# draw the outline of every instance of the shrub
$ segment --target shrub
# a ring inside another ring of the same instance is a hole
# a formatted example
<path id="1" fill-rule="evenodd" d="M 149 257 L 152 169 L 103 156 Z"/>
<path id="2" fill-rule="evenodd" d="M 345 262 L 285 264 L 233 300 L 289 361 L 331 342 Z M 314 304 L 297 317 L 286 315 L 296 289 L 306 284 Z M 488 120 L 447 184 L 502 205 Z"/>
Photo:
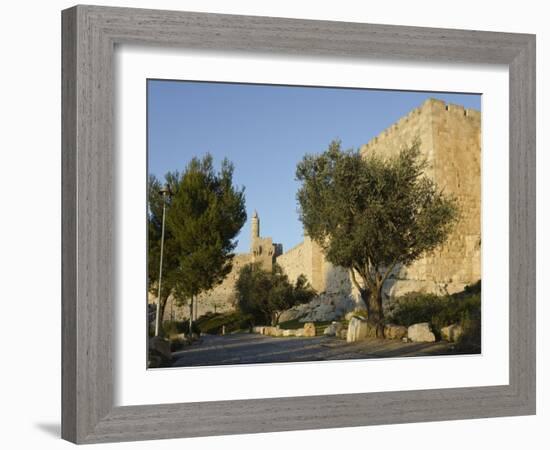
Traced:
<path id="1" fill-rule="evenodd" d="M 480 310 L 465 313 L 461 321 L 461 324 L 463 328 L 463 333 L 457 342 L 456 349 L 459 353 L 481 353 L 481 310 Z"/>
<path id="2" fill-rule="evenodd" d="M 404 295 L 398 298 L 390 305 L 387 317 L 388 321 L 400 325 L 409 326 L 416 323 L 425 322 L 431 322 L 444 308 L 444 299 L 433 294 L 413 293 L 415 292 Z"/>
<path id="3" fill-rule="evenodd" d="M 163 335 L 169 338 L 178 334 L 184 334 L 189 335 L 189 321 L 185 320 L 186 321 L 166 321 L 162 323 L 162 327 Z M 193 333 L 199 333 L 200 331 L 197 325 L 193 322 L 193 327 L 192 329 Z"/>
<path id="4" fill-rule="evenodd" d="M 387 321 L 409 327 L 415 323 L 426 322 L 430 323 L 436 337 L 440 338 L 440 328 L 457 323 L 461 325 L 464 331 L 463 336 L 456 348 L 460 347 L 465 351 L 473 351 L 481 346 L 480 332 L 481 326 L 481 286 L 479 282 L 474 285 L 466 287 L 464 291 L 452 295 L 438 296 L 434 294 L 414 293 L 407 294 L 395 300 L 388 308 Z"/>
<path id="5" fill-rule="evenodd" d="M 299 276 L 294 284 L 290 282 L 287 276 L 279 265 L 274 264 L 270 272 L 266 271 L 257 263 L 253 263 L 242 266 L 235 287 L 238 310 L 245 314 L 253 316 L 254 323 L 270 325 L 277 325 L 282 312 L 298 304 L 308 303 L 317 293 L 310 285 L 304 275 Z"/>

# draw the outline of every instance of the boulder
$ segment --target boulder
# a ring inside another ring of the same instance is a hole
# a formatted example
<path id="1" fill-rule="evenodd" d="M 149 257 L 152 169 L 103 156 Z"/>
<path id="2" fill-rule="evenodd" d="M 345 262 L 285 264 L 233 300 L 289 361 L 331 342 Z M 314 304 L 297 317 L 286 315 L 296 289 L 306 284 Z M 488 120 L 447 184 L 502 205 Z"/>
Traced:
<path id="1" fill-rule="evenodd" d="M 367 337 L 368 333 L 368 325 L 367 321 L 353 316 L 349 322 L 346 337 L 347 342 L 354 342 L 358 341 L 363 340 Z"/>
<path id="2" fill-rule="evenodd" d="M 347 338 L 347 332 L 348 332 L 347 328 L 342 328 L 338 334 L 337 332 L 337 336 L 338 338 L 346 340 Z"/>
<path id="3" fill-rule="evenodd" d="M 303 327 L 295 330 L 295 336 L 298 337 L 303 337 L 305 336 Z"/>
<path id="4" fill-rule="evenodd" d="M 164 359 L 169 360 L 172 358 L 171 354 L 170 345 L 169 341 L 159 336 L 156 336 L 149 339 L 149 350 L 151 353 L 160 355 Z"/>
<path id="5" fill-rule="evenodd" d="M 329 336 L 336 336 L 340 331 L 343 327 L 343 324 L 339 322 L 332 322 L 324 331 L 324 335 Z"/>
<path id="6" fill-rule="evenodd" d="M 296 336 L 296 330 L 290 329 L 281 330 L 283 331 L 283 334 L 281 334 L 285 337 L 289 337 Z"/>
<path id="7" fill-rule="evenodd" d="M 386 339 L 402 339 L 402 338 L 407 336 L 407 327 L 399 325 L 391 324 L 386 324 L 384 330 L 384 335 Z"/>
<path id="8" fill-rule="evenodd" d="M 441 328 L 440 332 L 441 336 L 441 338 L 447 341 L 452 342 L 457 342 L 460 337 L 463 333 L 463 328 L 458 324 L 454 324 Z"/>
<path id="9" fill-rule="evenodd" d="M 303 330 L 304 337 L 315 337 L 316 335 L 316 331 L 315 324 L 311 322 L 309 322 L 304 324 Z"/>
<path id="10" fill-rule="evenodd" d="M 414 324 L 408 327 L 407 333 L 408 339 L 414 342 L 435 342 L 435 336 L 432 331 L 429 323 L 426 322 Z"/>

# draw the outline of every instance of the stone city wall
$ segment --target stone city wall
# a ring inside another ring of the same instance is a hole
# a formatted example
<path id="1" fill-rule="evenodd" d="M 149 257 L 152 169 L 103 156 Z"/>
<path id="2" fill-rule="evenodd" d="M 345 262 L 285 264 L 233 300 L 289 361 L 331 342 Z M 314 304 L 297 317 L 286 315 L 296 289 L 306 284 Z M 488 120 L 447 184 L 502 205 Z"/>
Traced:
<path id="1" fill-rule="evenodd" d="M 478 281 L 481 276 L 481 115 L 479 111 L 452 104 L 447 105 L 442 101 L 430 99 L 404 117 L 360 149 L 363 154 L 372 151 L 388 156 L 392 156 L 405 146 L 410 146 L 418 137 L 421 153 L 427 158 L 429 166 L 426 172 L 445 192 L 457 198 L 461 212 L 460 220 L 446 243 L 431 254 L 414 263 L 410 267 L 399 269 L 396 279 L 388 281 L 387 291 L 394 295 L 399 295 L 407 291 L 420 290 L 439 293 L 461 291 L 465 285 Z"/>

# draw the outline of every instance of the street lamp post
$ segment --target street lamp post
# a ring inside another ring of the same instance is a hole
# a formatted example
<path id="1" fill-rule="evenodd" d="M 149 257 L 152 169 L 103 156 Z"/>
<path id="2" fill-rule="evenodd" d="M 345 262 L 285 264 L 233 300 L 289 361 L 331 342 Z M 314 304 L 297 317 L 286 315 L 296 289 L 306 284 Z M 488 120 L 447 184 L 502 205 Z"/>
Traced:
<path id="1" fill-rule="evenodd" d="M 158 295 L 156 311 L 155 330 L 155 336 L 159 336 L 161 320 L 160 313 L 161 294 L 162 280 L 163 256 L 163 252 L 165 229 L 165 225 L 166 203 L 167 198 L 171 193 L 168 185 L 166 185 L 158 192 L 162 195 L 163 201 L 163 212 L 162 216 L 161 239 L 160 259 L 159 270 Z"/>

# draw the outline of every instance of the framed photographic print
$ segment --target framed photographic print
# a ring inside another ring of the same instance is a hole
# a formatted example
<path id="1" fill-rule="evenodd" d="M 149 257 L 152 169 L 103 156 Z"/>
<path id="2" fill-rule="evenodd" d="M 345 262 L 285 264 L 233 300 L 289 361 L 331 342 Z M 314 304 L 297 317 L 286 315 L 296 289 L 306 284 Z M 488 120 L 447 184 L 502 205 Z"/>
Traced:
<path id="1" fill-rule="evenodd" d="M 63 438 L 80 443 L 201 436 L 529 414 L 535 413 L 535 41 L 533 35 L 86 6 L 63 10 Z"/>

